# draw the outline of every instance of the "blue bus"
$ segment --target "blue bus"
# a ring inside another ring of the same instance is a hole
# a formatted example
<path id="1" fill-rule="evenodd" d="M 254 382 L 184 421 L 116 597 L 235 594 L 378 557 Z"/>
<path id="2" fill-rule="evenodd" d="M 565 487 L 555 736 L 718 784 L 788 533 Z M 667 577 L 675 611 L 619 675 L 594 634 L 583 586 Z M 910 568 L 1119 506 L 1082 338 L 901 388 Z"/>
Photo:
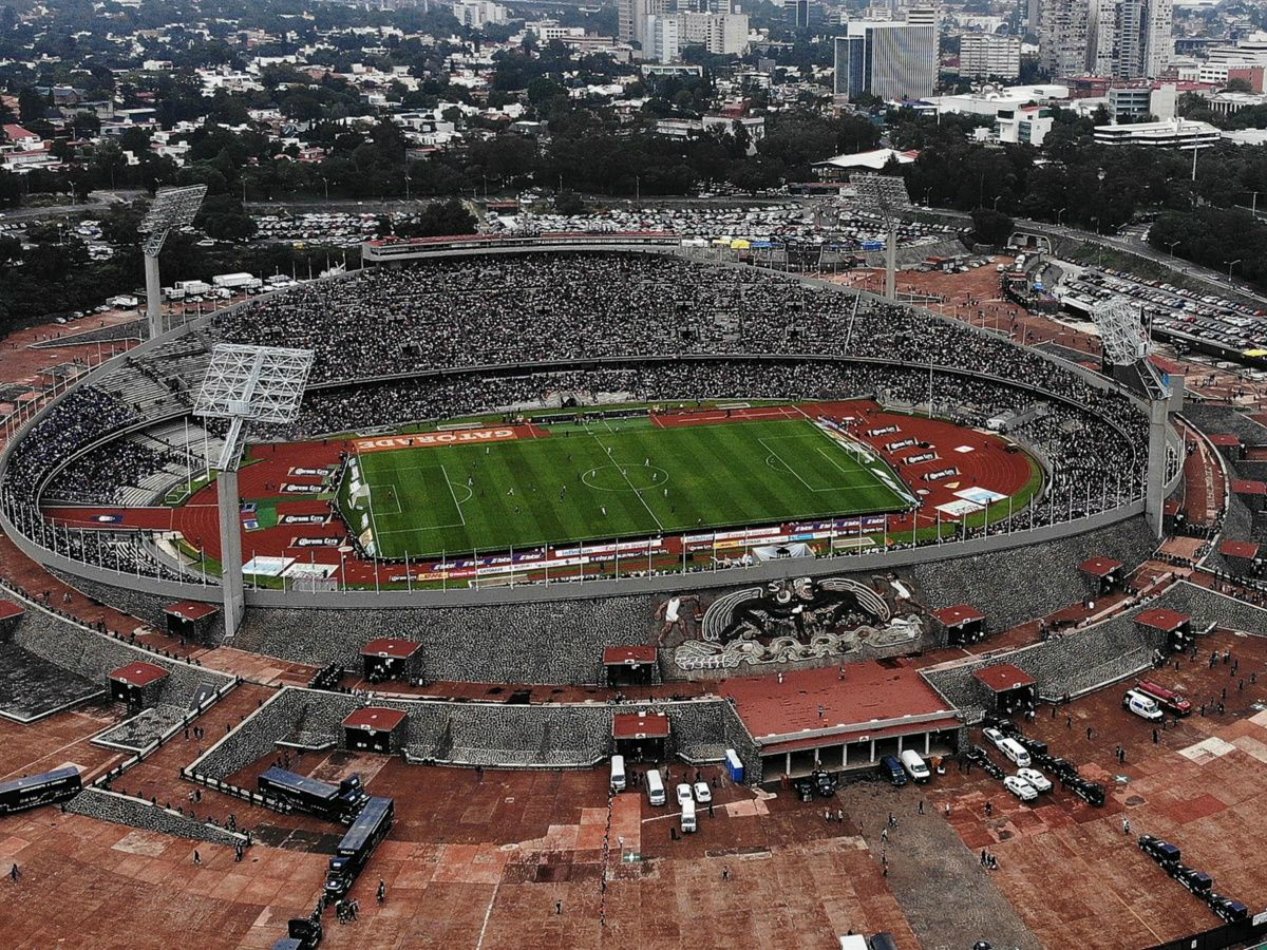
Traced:
<path id="1" fill-rule="evenodd" d="M 368 797 L 363 789 L 360 775 L 356 774 L 340 782 L 338 786 L 273 766 L 258 777 L 258 790 L 267 797 L 287 803 L 297 809 L 328 819 L 347 824 L 351 822 Z"/>
<path id="2" fill-rule="evenodd" d="M 373 851 L 390 830 L 394 817 L 394 799 L 382 797 L 370 797 L 340 843 L 334 857 L 330 859 L 324 891 L 330 900 L 338 900 L 345 896 L 364 867 Z"/>
<path id="3" fill-rule="evenodd" d="M 74 766 L 68 766 L 48 772 L 0 783 L 0 814 L 6 814 L 72 798 L 83 788 L 79 772 Z"/>

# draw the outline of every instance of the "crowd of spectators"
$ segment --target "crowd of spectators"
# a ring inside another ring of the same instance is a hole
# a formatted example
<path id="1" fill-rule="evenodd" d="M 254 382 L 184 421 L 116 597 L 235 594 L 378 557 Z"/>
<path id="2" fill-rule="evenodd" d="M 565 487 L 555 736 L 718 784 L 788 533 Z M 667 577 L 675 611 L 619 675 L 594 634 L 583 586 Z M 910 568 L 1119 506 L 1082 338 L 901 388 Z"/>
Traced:
<path id="1" fill-rule="evenodd" d="M 62 401 L 20 443 L 5 474 L 2 498 L 17 521 L 49 534 L 32 515 L 49 474 L 92 442 L 122 428 L 187 409 L 214 344 L 221 341 L 311 348 L 317 353 L 311 380 L 329 388 L 310 389 L 293 425 L 255 432 L 256 437 L 300 437 L 537 405 L 628 399 L 643 401 L 719 398 L 844 398 L 866 395 L 909 406 L 932 402 L 935 411 L 975 426 L 1022 403 L 1044 410 L 1016 432 L 1052 464 L 1047 495 L 1020 515 L 1020 527 L 1037 526 L 1116 506 L 1143 493 L 1147 420 L 1121 391 L 1098 388 L 1060 363 L 962 323 L 766 271 L 705 265 L 662 254 L 543 254 L 448 259 L 364 270 L 344 279 L 316 282 L 218 315 L 208 324 L 129 361 L 95 386 L 81 388 Z M 117 451 L 95 453 L 64 468 L 48 495 L 81 502 L 116 502 L 121 487 L 136 483 L 169 461 L 162 452 L 122 442 Z M 114 544 L 53 531 L 51 541 L 120 570 L 175 576 L 147 550 L 121 555 Z M 1010 530 L 998 521 L 985 531 Z M 1011 385 L 971 374 L 984 372 Z"/>

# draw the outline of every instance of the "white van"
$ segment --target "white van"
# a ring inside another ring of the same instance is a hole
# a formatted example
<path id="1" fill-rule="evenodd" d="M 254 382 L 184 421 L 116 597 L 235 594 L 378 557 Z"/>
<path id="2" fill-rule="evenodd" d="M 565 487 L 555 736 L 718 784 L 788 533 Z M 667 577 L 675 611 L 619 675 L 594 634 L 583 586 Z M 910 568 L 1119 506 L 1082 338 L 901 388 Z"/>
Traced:
<path id="1" fill-rule="evenodd" d="M 621 755 L 613 755 L 611 759 L 611 771 L 610 784 L 613 791 L 620 792 L 626 790 L 626 778 L 624 757 Z"/>
<path id="2" fill-rule="evenodd" d="M 1030 756 L 1027 750 L 1013 738 L 1005 738 L 996 745 L 1001 752 L 1017 766 L 1021 768 L 1028 768 L 1031 764 Z"/>
<path id="3" fill-rule="evenodd" d="M 1136 715 L 1147 720 L 1154 721 L 1162 719 L 1165 715 L 1155 700 L 1137 689 L 1131 689 L 1123 696 L 1123 708 Z"/>
<path id="4" fill-rule="evenodd" d="M 694 833 L 697 829 L 697 823 L 696 810 L 694 801 L 689 799 L 682 802 L 681 807 L 681 831 L 684 833 Z"/>
<path id="5" fill-rule="evenodd" d="M 650 769 L 646 774 L 646 786 L 649 802 L 653 806 L 663 806 L 666 802 L 666 796 L 663 781 L 657 769 Z"/>
<path id="6" fill-rule="evenodd" d="M 899 759 L 903 767 L 915 783 L 925 783 L 930 779 L 931 775 L 929 768 L 920 755 L 912 749 L 901 752 Z"/>

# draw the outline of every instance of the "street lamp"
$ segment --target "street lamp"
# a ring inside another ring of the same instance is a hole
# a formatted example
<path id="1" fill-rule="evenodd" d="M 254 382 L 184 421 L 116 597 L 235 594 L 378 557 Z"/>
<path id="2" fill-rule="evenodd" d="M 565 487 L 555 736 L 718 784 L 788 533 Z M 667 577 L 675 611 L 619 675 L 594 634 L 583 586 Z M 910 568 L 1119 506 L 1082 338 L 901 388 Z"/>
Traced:
<path id="1" fill-rule="evenodd" d="M 1241 262 L 1242 259 L 1237 259 L 1230 262 L 1228 266 L 1228 280 L 1230 286 L 1232 282 L 1232 272 L 1234 267 Z"/>
<path id="2" fill-rule="evenodd" d="M 1061 226 L 1062 222 L 1062 217 L 1064 213 L 1068 210 L 1067 207 L 1058 210 L 1057 215 L 1057 227 Z"/>
<path id="3" fill-rule="evenodd" d="M 329 196 L 328 178 L 324 175 L 320 175 L 324 185 L 324 192 L 325 198 L 328 202 Z"/>
<path id="4" fill-rule="evenodd" d="M 1001 194 L 995 197 L 993 206 L 995 211 L 999 210 L 998 209 L 998 203 L 1002 196 Z"/>
<path id="5" fill-rule="evenodd" d="M 1174 249 L 1178 244 L 1183 242 L 1181 240 L 1177 240 L 1172 242 L 1167 242 L 1171 258 L 1173 259 L 1175 255 L 1174 253 Z"/>

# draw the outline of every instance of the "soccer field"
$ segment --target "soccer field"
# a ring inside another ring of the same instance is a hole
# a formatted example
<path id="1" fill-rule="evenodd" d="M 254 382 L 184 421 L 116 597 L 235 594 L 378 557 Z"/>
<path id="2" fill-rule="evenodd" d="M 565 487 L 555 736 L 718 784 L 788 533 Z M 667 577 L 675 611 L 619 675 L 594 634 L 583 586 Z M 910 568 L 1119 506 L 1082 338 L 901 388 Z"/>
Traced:
<path id="1" fill-rule="evenodd" d="M 807 418 L 659 428 L 647 417 L 552 426 L 547 437 L 495 442 L 406 448 L 360 454 L 361 477 L 368 488 L 368 525 L 381 557 L 398 558 L 465 551 L 523 549 L 549 543 L 618 538 L 896 510 L 907 506 L 899 480 L 881 460 L 865 463 Z M 359 535 L 366 508 L 364 497 L 355 506 L 344 489 L 339 498 L 348 521 Z"/>

